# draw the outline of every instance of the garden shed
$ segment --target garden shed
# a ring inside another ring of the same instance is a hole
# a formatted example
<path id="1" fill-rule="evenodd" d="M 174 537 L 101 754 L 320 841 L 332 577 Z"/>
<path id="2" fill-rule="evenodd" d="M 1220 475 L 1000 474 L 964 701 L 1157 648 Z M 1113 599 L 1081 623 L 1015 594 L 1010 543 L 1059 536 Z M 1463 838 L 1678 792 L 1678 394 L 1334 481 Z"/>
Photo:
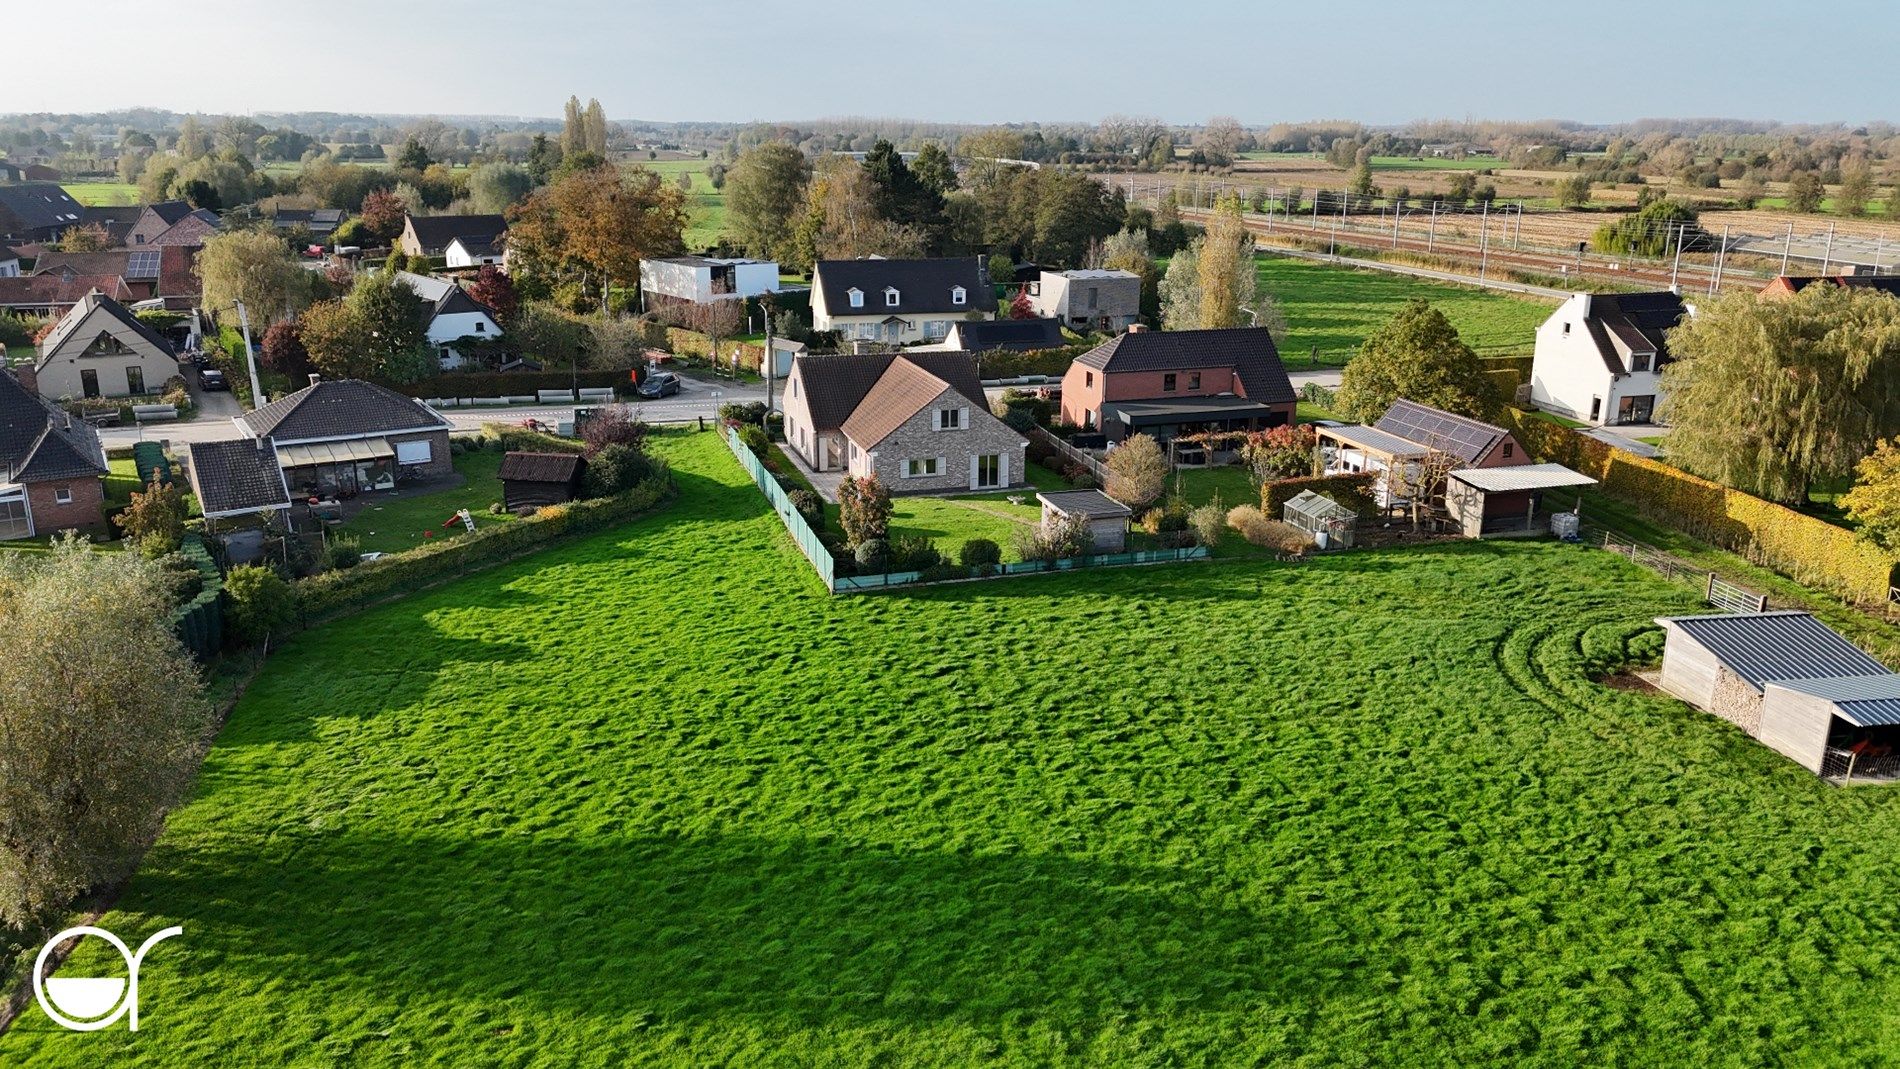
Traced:
<path id="1" fill-rule="evenodd" d="M 586 463 L 578 453 L 511 451 L 505 455 L 497 473 L 503 486 L 504 506 L 508 511 L 529 510 L 573 500 L 579 496 Z"/>
<path id="2" fill-rule="evenodd" d="M 1818 774 L 1891 779 L 1900 773 L 1900 674 L 1878 674 L 1767 682 L 1761 703 L 1759 739 L 1763 743 Z"/>
<path id="3" fill-rule="evenodd" d="M 1353 544 L 1358 515 L 1356 511 L 1312 490 L 1306 490 L 1288 500 L 1283 507 L 1283 521 L 1309 533 L 1321 550 L 1350 548 Z"/>
<path id="4" fill-rule="evenodd" d="M 1037 494 L 1037 498 L 1042 507 L 1042 525 L 1046 529 L 1061 518 L 1080 517 L 1087 520 L 1095 551 L 1099 553 L 1115 553 L 1125 550 L 1128 526 L 1134 510 L 1098 490 L 1072 490 Z"/>
<path id="5" fill-rule="evenodd" d="M 1466 537 L 1477 538 L 1538 533 L 1549 530 L 1549 517 L 1551 510 L 1545 508 L 1546 493 L 1560 489 L 1573 489 L 1595 484 L 1598 480 L 1555 463 L 1540 463 L 1514 466 L 1458 469 L 1448 474 L 1444 496 L 1446 511 Z M 1563 508 L 1577 503 L 1581 498 L 1566 494 Z"/>

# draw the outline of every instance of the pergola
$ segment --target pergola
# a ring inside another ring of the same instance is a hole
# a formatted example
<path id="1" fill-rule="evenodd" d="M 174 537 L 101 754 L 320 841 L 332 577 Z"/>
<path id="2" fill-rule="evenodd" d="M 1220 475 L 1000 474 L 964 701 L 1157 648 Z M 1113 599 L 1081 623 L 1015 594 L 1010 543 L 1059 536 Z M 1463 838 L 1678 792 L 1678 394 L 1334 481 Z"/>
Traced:
<path id="1" fill-rule="evenodd" d="M 1409 468 L 1426 460 L 1433 453 L 1429 447 L 1374 427 L 1362 425 L 1316 426 L 1317 446 L 1322 463 L 1322 473 L 1327 475 L 1365 472 L 1380 473 L 1398 472 L 1402 481 L 1409 482 Z M 1409 505 L 1409 499 L 1402 492 L 1394 494 L 1389 478 L 1381 478 L 1376 482 L 1375 499 L 1383 509 Z"/>

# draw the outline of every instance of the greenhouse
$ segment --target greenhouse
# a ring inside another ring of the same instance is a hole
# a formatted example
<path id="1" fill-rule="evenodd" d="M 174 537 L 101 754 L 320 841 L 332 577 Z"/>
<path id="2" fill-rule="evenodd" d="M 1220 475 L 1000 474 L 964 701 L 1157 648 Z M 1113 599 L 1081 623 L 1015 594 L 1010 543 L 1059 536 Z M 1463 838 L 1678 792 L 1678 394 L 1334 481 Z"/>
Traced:
<path id="1" fill-rule="evenodd" d="M 1288 500 L 1283 509 L 1283 521 L 1309 533 L 1320 550 L 1351 548 L 1358 516 L 1356 511 L 1314 491 L 1306 490 Z"/>

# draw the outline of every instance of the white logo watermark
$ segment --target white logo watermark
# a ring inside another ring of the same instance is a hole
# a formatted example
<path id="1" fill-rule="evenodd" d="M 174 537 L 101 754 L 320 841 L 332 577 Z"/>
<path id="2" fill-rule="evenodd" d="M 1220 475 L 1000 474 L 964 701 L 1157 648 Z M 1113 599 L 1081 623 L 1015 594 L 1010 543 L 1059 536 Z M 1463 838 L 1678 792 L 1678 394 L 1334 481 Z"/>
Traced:
<path id="1" fill-rule="evenodd" d="M 182 926 L 167 927 L 149 938 L 134 953 L 113 933 L 94 926 L 76 926 L 54 935 L 41 950 L 35 962 L 32 979 L 35 994 L 40 1006 L 49 1018 L 67 1029 L 86 1032 L 107 1028 L 129 1013 L 129 1031 L 137 1031 L 139 1019 L 138 998 L 139 969 L 147 952 L 162 940 L 182 934 Z M 67 940 L 84 936 L 97 936 L 115 947 L 127 965 L 128 977 L 65 977 L 44 975 L 44 963 L 55 947 Z"/>

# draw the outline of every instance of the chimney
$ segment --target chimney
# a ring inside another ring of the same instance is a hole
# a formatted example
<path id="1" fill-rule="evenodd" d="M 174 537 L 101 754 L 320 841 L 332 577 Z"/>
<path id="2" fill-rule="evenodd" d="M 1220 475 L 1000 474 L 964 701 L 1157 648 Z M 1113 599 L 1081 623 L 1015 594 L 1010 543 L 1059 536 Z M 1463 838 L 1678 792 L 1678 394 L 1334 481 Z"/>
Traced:
<path id="1" fill-rule="evenodd" d="M 1139 323 L 1131 323 L 1127 329 L 1128 334 L 1146 332 L 1150 329 L 1145 324 Z"/>
<path id="2" fill-rule="evenodd" d="M 29 394 L 37 397 L 39 393 L 37 382 L 37 370 L 32 364 L 23 364 L 13 370 L 16 378 L 23 389 Z"/>
<path id="3" fill-rule="evenodd" d="M 1588 292 L 1584 292 L 1579 294 L 1580 319 L 1589 320 L 1592 310 L 1592 294 Z"/>
<path id="4" fill-rule="evenodd" d="M 321 381 L 321 374 L 313 372 L 308 375 L 309 385 L 314 387 L 316 385 Z"/>

